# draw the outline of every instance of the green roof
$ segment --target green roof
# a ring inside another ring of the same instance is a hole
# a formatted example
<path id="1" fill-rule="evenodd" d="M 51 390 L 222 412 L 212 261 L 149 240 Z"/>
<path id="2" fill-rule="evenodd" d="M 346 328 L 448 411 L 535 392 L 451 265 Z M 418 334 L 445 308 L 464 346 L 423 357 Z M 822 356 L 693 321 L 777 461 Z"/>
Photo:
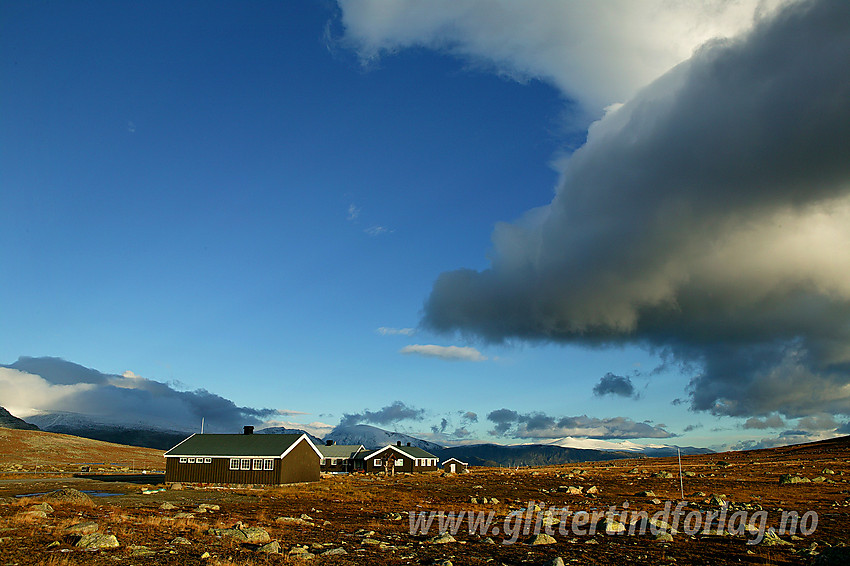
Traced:
<path id="1" fill-rule="evenodd" d="M 164 456 L 214 456 L 279 457 L 291 447 L 302 435 L 297 434 L 194 434 L 173 448 L 166 452 Z"/>
<path id="2" fill-rule="evenodd" d="M 350 458 L 363 447 L 360 445 L 320 445 L 316 447 L 322 455 L 322 457 L 329 458 Z"/>

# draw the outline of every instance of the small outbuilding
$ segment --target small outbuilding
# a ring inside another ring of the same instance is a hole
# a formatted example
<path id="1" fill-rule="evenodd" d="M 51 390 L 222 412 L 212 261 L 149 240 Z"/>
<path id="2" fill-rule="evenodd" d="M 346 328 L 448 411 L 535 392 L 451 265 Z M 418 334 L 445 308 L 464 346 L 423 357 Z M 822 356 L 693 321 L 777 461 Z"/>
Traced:
<path id="1" fill-rule="evenodd" d="M 389 474 L 400 472 L 415 472 L 436 471 L 438 466 L 439 458 L 421 448 L 412 446 L 408 442 L 406 446 L 402 446 L 401 441 L 396 444 L 384 447 L 366 454 L 358 455 L 363 461 L 363 470 L 370 473 L 385 472 Z"/>
<path id="2" fill-rule="evenodd" d="M 329 440 L 325 445 L 321 445 L 317 447 L 322 456 L 321 463 L 321 471 L 327 473 L 348 473 L 356 471 L 355 465 L 364 461 L 356 458 L 357 454 L 365 451 L 364 445 L 338 445 Z"/>
<path id="3" fill-rule="evenodd" d="M 441 465 L 442 469 L 446 472 L 453 473 L 464 473 L 468 471 L 468 463 L 460 461 L 459 459 L 453 457 L 444 461 Z"/>
<path id="4" fill-rule="evenodd" d="M 205 484 L 249 484 L 272 485 L 318 481 L 320 477 L 320 463 L 322 455 L 306 434 L 252 434 L 252 427 L 245 427 L 245 434 L 193 434 L 165 453 L 166 463 L 165 483 L 173 482 Z"/>

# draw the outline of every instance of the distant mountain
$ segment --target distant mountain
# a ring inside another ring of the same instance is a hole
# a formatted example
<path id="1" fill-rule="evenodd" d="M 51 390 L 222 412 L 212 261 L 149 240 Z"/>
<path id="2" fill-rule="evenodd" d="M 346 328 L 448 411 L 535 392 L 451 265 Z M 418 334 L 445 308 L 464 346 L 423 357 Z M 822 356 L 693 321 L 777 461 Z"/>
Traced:
<path id="1" fill-rule="evenodd" d="M 355 425 L 339 425 L 332 432 L 325 436 L 324 441 L 333 440 L 336 444 L 353 445 L 361 444 L 368 449 L 375 449 L 399 442 L 421 448 L 436 455 L 445 447 L 401 433 L 391 432 L 369 425 L 359 424 Z"/>
<path id="2" fill-rule="evenodd" d="M 120 444 L 166 450 L 171 448 L 189 436 L 193 431 L 185 431 L 162 429 L 139 423 L 122 423 L 104 422 L 83 414 L 66 412 L 55 412 L 31 416 L 29 420 L 45 431 L 71 435 Z"/>
<path id="3" fill-rule="evenodd" d="M 433 453 L 443 460 L 454 457 L 475 466 L 504 466 L 508 467 L 558 465 L 591 461 L 602 461 L 631 458 L 641 458 L 645 455 L 632 452 L 624 451 L 567 448 L 553 445 L 543 445 L 539 444 L 527 445 L 478 444 L 445 448 Z"/>
<path id="4" fill-rule="evenodd" d="M 39 427 L 15 416 L 10 413 L 0 405 L 0 427 L 5 428 L 27 430 L 39 430 Z"/>
<path id="5" fill-rule="evenodd" d="M 709 454 L 715 452 L 711 449 L 688 446 L 679 447 L 675 445 L 659 444 L 642 445 L 629 441 L 614 442 L 605 440 L 567 437 L 546 442 L 546 445 L 570 448 L 619 451 L 636 453 L 651 457 L 662 457 L 677 456 L 679 449 L 682 455 Z"/>
<path id="6" fill-rule="evenodd" d="M 255 433 L 260 434 L 306 434 L 311 441 L 318 446 L 324 444 L 323 440 L 301 429 L 281 427 L 268 427 L 260 430 L 256 430 Z"/>

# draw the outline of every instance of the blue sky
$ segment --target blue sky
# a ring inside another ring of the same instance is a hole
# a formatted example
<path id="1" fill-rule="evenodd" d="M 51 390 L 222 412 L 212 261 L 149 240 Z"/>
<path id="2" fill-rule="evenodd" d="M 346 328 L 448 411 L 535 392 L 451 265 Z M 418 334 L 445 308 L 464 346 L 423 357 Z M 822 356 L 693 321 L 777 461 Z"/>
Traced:
<path id="1" fill-rule="evenodd" d="M 752 52 L 770 77 L 797 81 L 797 67 L 778 65 L 777 36 L 823 25 L 824 3 L 807 3 L 783 24 L 755 17 L 757 2 L 712 6 L 690 3 L 637 7 L 615 2 L 589 11 L 574 3 L 543 3 L 519 12 L 510 3 L 316 2 L 107 3 L 5 3 L 0 11 L 0 363 L 11 364 L 21 356 L 61 358 L 117 377 L 127 371 L 182 391 L 205 389 L 242 407 L 287 410 L 272 421 L 334 426 L 346 415 L 372 415 L 370 423 L 446 441 L 544 442 L 566 436 L 710 446 L 773 441 L 801 429 L 810 438 L 842 432 L 850 407 L 845 353 L 825 355 L 807 317 L 791 304 L 801 291 L 791 272 L 807 274 L 806 304 L 831 301 L 825 312 L 848 312 L 850 294 L 832 271 L 848 264 L 846 251 L 818 246 L 822 262 L 784 256 L 761 267 L 773 283 L 745 273 L 718 277 L 716 265 L 749 265 L 775 248 L 850 240 L 843 223 L 848 172 L 840 154 L 811 166 L 836 173 L 824 180 L 802 165 L 791 176 L 823 188 L 790 213 L 779 196 L 796 193 L 770 176 L 715 174 L 729 169 L 724 156 L 692 166 L 693 192 L 664 193 L 654 178 L 691 186 L 665 145 L 717 152 L 705 131 L 742 111 L 718 94 L 704 120 L 678 129 L 700 90 L 723 89 L 723 77 L 706 76 L 707 59 L 746 69 Z M 748 131 L 796 132 L 803 126 L 784 114 L 781 97 L 753 89 L 745 93 L 760 104 Z M 792 357 L 800 361 L 781 383 L 829 385 L 823 398 L 805 404 L 792 395 L 752 402 Z M 841 92 L 846 62 L 826 56 L 801 104 L 820 109 L 818 93 Z M 764 364 L 741 370 L 746 387 L 724 394 L 730 366 L 741 351 L 764 352 Z M 789 331 L 764 336 L 733 316 L 708 321 L 702 313 L 739 309 Z M 847 139 L 845 103 L 831 107 L 832 120 L 802 125 L 840 142 Z M 663 214 L 688 220 L 688 250 L 664 254 L 656 240 L 678 241 L 687 228 L 659 221 Z M 0 404 L 24 411 L 52 409 L 21 389 Z M 759 230 L 784 214 L 794 229 L 791 243 Z M 726 193 L 751 195 L 721 210 L 701 199 Z M 784 149 L 749 155 L 756 168 L 773 167 Z M 847 328 L 827 324 L 829 341 L 846 345 Z M 693 51 L 716 36 L 739 38 L 725 46 Z M 741 133 L 740 155 L 761 144 Z M 646 423 L 656 438 L 636 437 L 635 423 Z M 398 402 L 411 412 L 376 414 Z M 818 145 L 801 138 L 801 156 Z M 788 296 L 777 290 L 774 281 L 788 281 Z M 746 298 L 752 288 L 765 288 L 764 296 Z M 585 416 L 598 431 L 575 424 Z M 636 124 L 656 123 L 652 135 Z M 847 29 L 830 31 L 843 42 Z"/>

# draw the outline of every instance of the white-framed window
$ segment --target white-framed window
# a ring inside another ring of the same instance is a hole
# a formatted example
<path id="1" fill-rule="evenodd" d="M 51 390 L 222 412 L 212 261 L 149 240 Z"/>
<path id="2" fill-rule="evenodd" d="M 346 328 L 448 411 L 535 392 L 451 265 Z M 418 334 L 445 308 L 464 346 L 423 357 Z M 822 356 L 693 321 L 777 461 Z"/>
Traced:
<path id="1" fill-rule="evenodd" d="M 404 463 L 404 460 L 401 458 L 395 460 L 394 465 L 397 467 L 402 467 Z"/>
<path id="2" fill-rule="evenodd" d="M 243 470 L 250 470 L 251 468 L 251 460 L 249 459 L 241 459 L 240 462 L 240 469 Z"/>
<path id="3" fill-rule="evenodd" d="M 212 460 L 211 458 L 204 458 L 204 463 L 206 464 L 210 464 Z"/>
<path id="4" fill-rule="evenodd" d="M 264 470 L 273 470 L 274 468 L 274 460 L 272 459 L 265 459 L 264 462 Z"/>
<path id="5" fill-rule="evenodd" d="M 376 458 L 373 462 L 374 466 L 379 467 L 382 465 L 382 462 L 380 458 Z"/>
<path id="6" fill-rule="evenodd" d="M 263 461 L 260 459 L 253 459 L 253 470 L 262 470 L 263 466 Z"/>
<path id="7" fill-rule="evenodd" d="M 231 458 L 230 461 L 229 469 L 232 470 L 239 470 L 240 464 L 240 460 L 237 458 Z"/>
<path id="8" fill-rule="evenodd" d="M 180 457 L 179 459 L 179 463 L 187 463 L 187 458 L 185 457 Z"/>
<path id="9" fill-rule="evenodd" d="M 326 458 L 321 458 L 320 463 L 320 465 L 325 465 L 326 463 Z"/>
<path id="10" fill-rule="evenodd" d="M 193 464 L 191 463 L 195 463 L 195 458 L 193 457 L 189 457 L 188 459 L 188 463 Z"/>

